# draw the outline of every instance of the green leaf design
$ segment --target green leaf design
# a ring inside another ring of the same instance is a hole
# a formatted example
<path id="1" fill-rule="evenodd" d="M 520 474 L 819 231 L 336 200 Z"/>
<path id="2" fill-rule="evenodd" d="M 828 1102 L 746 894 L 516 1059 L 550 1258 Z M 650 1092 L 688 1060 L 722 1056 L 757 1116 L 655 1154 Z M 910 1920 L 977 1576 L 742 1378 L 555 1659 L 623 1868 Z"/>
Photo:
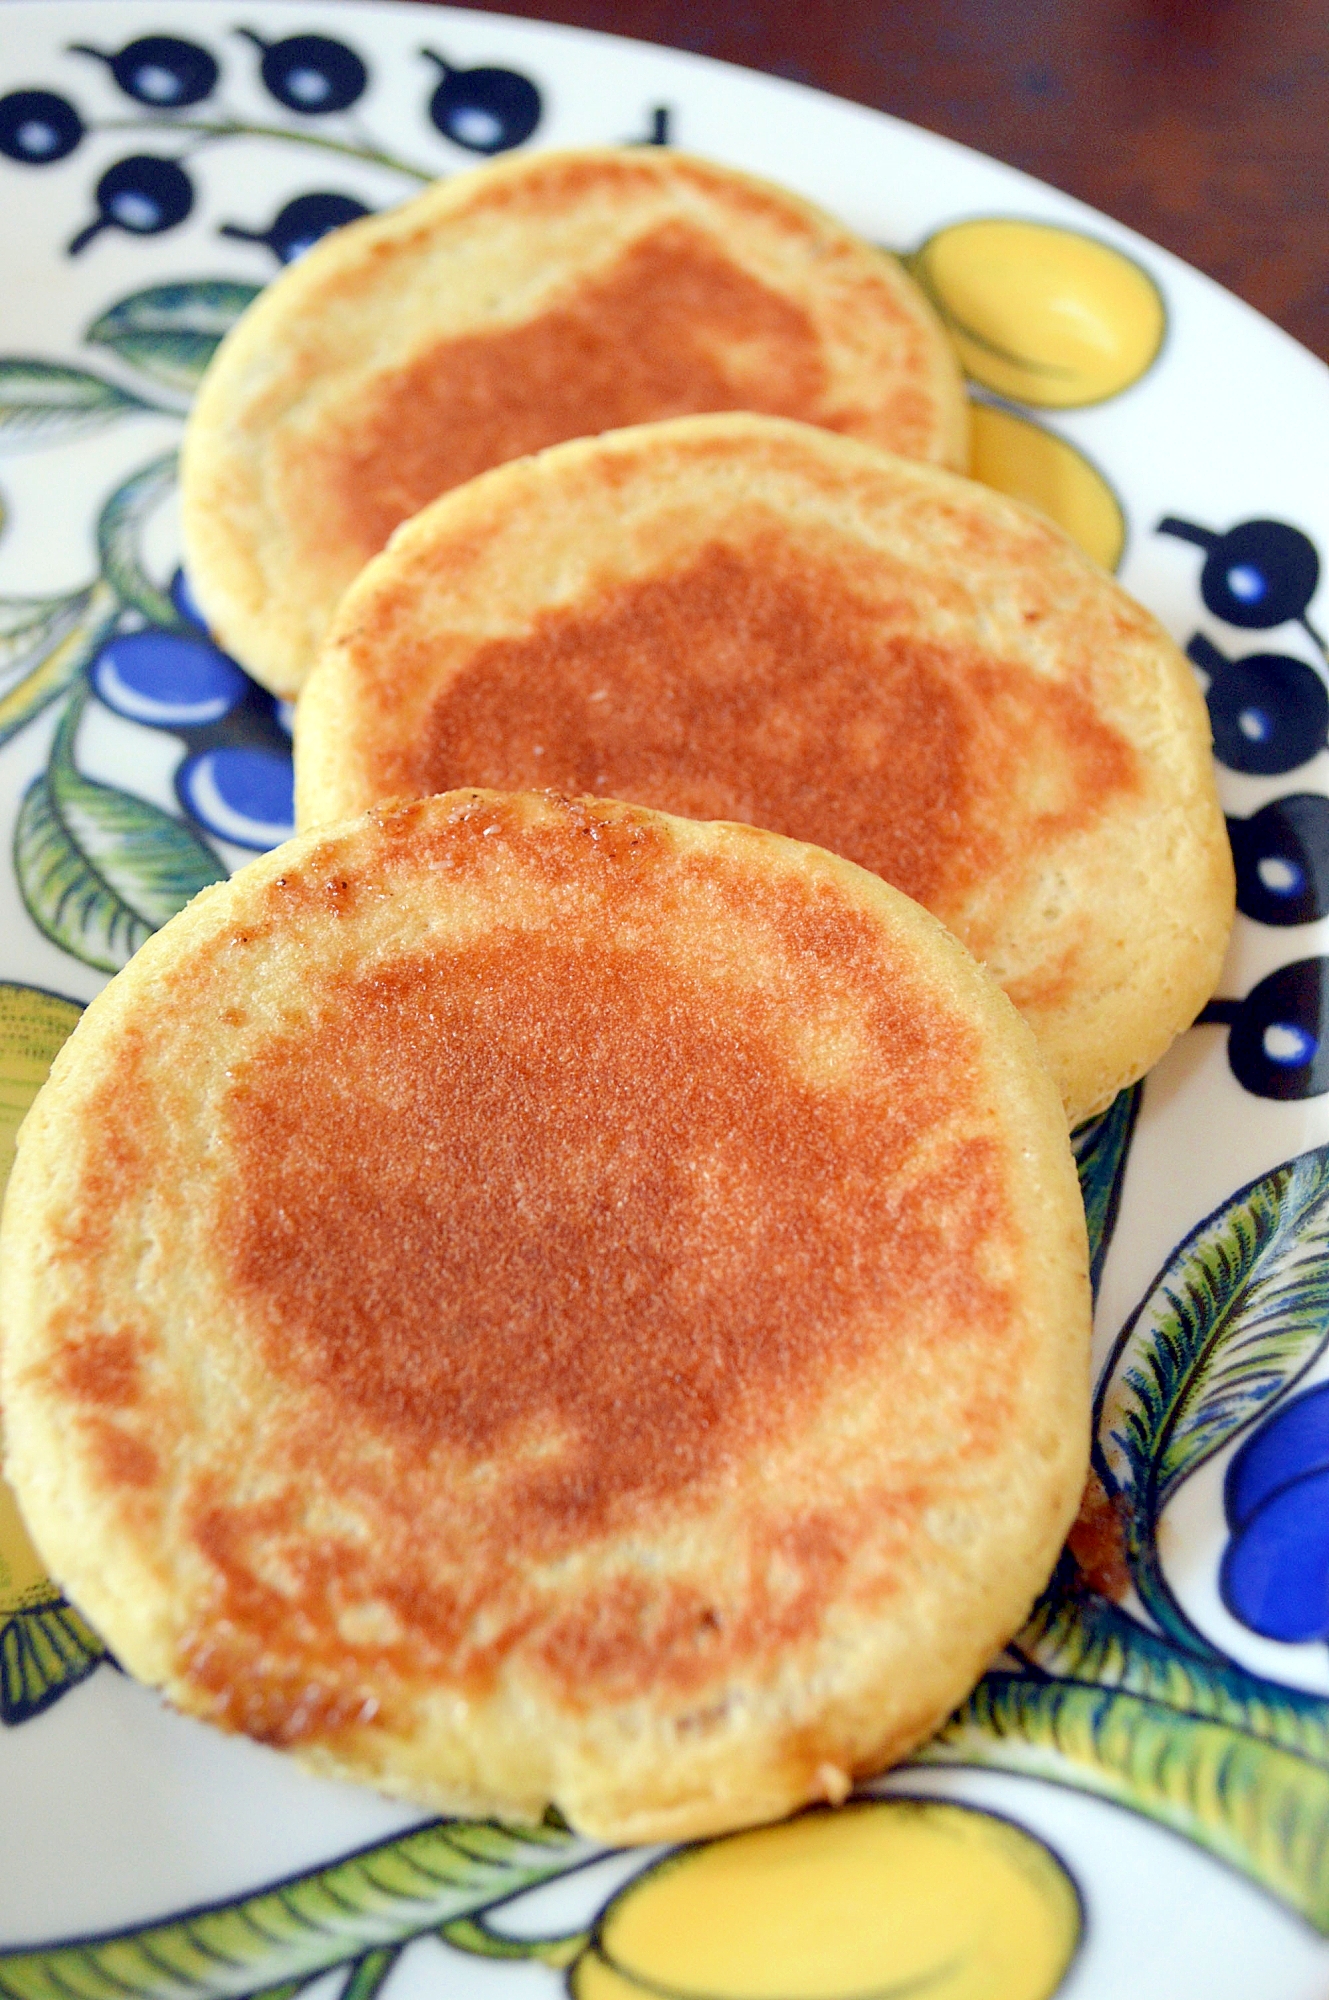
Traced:
<path id="1" fill-rule="evenodd" d="M 10 691 L 77 618 L 79 608 L 88 595 L 87 589 L 59 595 L 35 598 L 0 598 L 0 694 Z"/>
<path id="2" fill-rule="evenodd" d="M 1095 1297 L 1117 1220 L 1127 1160 L 1143 1094 L 1143 1085 L 1139 1083 L 1119 1093 L 1108 1109 L 1072 1132 L 1072 1145 L 1086 1213 L 1090 1251 L 1091 1280 Z"/>
<path id="3" fill-rule="evenodd" d="M 128 413 L 156 406 L 84 370 L 35 358 L 4 357 L 0 359 L 0 449 L 27 449 L 37 445 L 64 440 L 102 427 Z"/>
<path id="4" fill-rule="evenodd" d="M 1096 1794 L 1166 1825 L 1249 1876 L 1329 1935 L 1329 1771 L 1291 1751 L 1259 1740 L 1222 1722 L 1186 1714 L 1131 1691 L 990 1673 L 943 1730 L 914 1760 L 920 1764 L 977 1766 L 1032 1776 Z"/>
<path id="5" fill-rule="evenodd" d="M 28 599 L 0 599 L 0 746 L 28 724 L 41 710 L 69 688 L 95 656 L 113 628 L 121 612 L 121 601 L 110 584 L 101 579 L 90 586 L 63 597 Z"/>
<path id="6" fill-rule="evenodd" d="M 59 725 L 47 771 L 32 782 L 23 798 L 15 830 L 14 863 L 23 900 L 34 921 L 48 938 L 83 962 L 111 973 L 119 969 L 143 942 L 205 886 L 224 877 L 226 871 L 213 850 L 180 821 L 143 799 L 82 777 L 73 764 L 73 741 L 88 692 L 76 690 Z"/>
<path id="7" fill-rule="evenodd" d="M 351 2000 L 368 2000 L 399 1945 L 560 1876 L 595 1858 L 599 1852 L 558 1825 L 518 1828 L 491 1822 L 444 1819 L 238 1899 L 96 1938 L 32 1949 L 0 1950 L 0 1993 L 13 2000 L 233 2000 L 278 1988 L 288 1993 L 334 1967 L 352 1965 L 351 1984 L 361 1981 Z"/>
<path id="8" fill-rule="evenodd" d="M 35 1717 L 90 1674 L 107 1655 L 105 1645 L 72 1605 L 64 1601 L 17 1612 L 0 1626 L 0 1722 L 12 1726 Z"/>
<path id="9" fill-rule="evenodd" d="M 1220 1721 L 1329 1767 L 1329 1699 L 1258 1677 L 1231 1660 L 1216 1664 L 1199 1660 L 1144 1627 L 1124 1609 L 1084 1586 L 1065 1557 L 1052 1583 L 1011 1649 L 1045 1675 L 1134 1692 L 1185 1714 Z"/>
<path id="10" fill-rule="evenodd" d="M 4 1188 L 13 1162 L 16 1132 L 48 1074 L 52 1062 L 83 1012 L 81 1003 L 34 987 L 6 981 L 0 983 L 0 1194 Z M 0 1534 L 0 1572 L 3 1565 L 3 1538 Z"/>
<path id="11" fill-rule="evenodd" d="M 494 1959 L 527 1961 L 536 1959 L 558 1968 L 564 1968 L 580 1955 L 590 1941 L 591 1931 L 583 1930 L 546 1937 L 513 1937 L 496 1932 L 481 1916 L 464 1916 L 441 1925 L 438 1933 L 446 1943 L 473 1956 Z"/>
<path id="12" fill-rule="evenodd" d="M 1126 1501 L 1126 1553 L 1137 1588 L 1149 1612 L 1179 1643 L 1200 1654 L 1215 1653 L 1180 1611 L 1163 1577 L 1155 1543 L 1159 1515 L 1179 1485 L 1243 1429 L 1308 1368 L 1329 1340 L 1329 1147 L 1302 1154 L 1243 1188 L 1185 1239 L 1124 1330 L 1103 1377 L 1097 1400 L 1095 1453 L 1107 1480 Z"/>
<path id="13" fill-rule="evenodd" d="M 221 340 L 262 288 L 221 279 L 202 279 L 154 286 L 125 297 L 96 319 L 86 330 L 88 343 L 106 348 L 158 384 L 192 395 Z"/>
<path id="14" fill-rule="evenodd" d="M 142 560 L 141 541 L 147 520 L 176 484 L 179 455 L 173 450 L 144 466 L 117 489 L 103 507 L 96 532 L 102 574 L 124 604 L 140 611 L 150 624 L 170 630 L 183 630 L 185 625 L 170 597 L 149 579 Z"/>
<path id="15" fill-rule="evenodd" d="M 372 2000 L 386 1982 L 400 1955 L 401 1946 L 374 1949 L 354 1961 L 338 2000 Z"/>
<path id="16" fill-rule="evenodd" d="M 29 1538 L 12 1489 L 0 1477 L 0 1723 L 12 1726 L 37 1715 L 89 1674 L 106 1655 L 103 1644 L 77 1611 L 67 1604 Z M 79 1003 L 36 988 L 0 981 L 0 1193 L 13 1163 L 15 1132 L 48 1073 L 54 1057 L 74 1027 L 83 1009 Z"/>

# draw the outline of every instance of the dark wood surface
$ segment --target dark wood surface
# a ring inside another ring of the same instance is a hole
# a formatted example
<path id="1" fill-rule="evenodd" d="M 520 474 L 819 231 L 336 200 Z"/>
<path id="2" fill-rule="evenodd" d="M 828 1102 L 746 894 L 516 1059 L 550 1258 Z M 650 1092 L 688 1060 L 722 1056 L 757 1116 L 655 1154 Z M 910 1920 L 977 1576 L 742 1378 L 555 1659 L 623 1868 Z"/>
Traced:
<path id="1" fill-rule="evenodd" d="M 798 80 L 903 117 L 1037 175 L 1135 228 L 1225 284 L 1329 361 L 1329 0 L 946 0 L 733 0 L 733 4 L 700 4 L 700 0 L 543 0 L 539 6 L 501 4 L 490 11 L 554 20 L 683 48 Z"/>

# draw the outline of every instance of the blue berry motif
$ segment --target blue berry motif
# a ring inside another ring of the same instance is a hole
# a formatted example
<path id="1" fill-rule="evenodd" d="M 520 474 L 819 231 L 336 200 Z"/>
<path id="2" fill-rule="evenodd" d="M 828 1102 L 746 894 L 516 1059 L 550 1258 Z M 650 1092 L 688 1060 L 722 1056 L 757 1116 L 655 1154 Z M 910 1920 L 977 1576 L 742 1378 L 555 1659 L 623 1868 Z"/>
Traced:
<path id="1" fill-rule="evenodd" d="M 283 265 L 295 262 L 325 235 L 371 212 L 363 203 L 342 194 L 318 191 L 297 197 L 283 206 L 267 230 L 253 230 L 231 223 L 220 226 L 219 234 L 228 238 L 265 244 Z"/>
<path id="2" fill-rule="evenodd" d="M 260 76 L 269 94 L 287 109 L 309 117 L 345 110 L 358 100 L 367 86 L 368 73 L 362 60 L 347 45 L 320 35 L 300 34 L 271 44 L 248 28 L 237 31 L 261 51 Z"/>
<path id="3" fill-rule="evenodd" d="M 266 851 L 294 833 L 293 772 L 290 753 L 238 744 L 225 744 L 185 758 L 176 776 L 176 790 L 183 806 L 207 830 L 223 840 L 249 848 Z"/>
<path id="4" fill-rule="evenodd" d="M 221 720 L 244 699 L 250 685 L 240 666 L 206 640 L 151 628 L 115 636 L 99 653 L 92 668 L 92 683 L 97 696 L 118 715 L 158 728 L 171 729 L 200 726 Z"/>
<path id="5" fill-rule="evenodd" d="M 1159 522 L 1157 531 L 1189 542 L 1206 551 L 1199 584 L 1205 606 L 1218 618 L 1240 629 L 1267 629 L 1289 621 L 1300 621 L 1324 651 L 1324 643 L 1306 615 L 1320 579 L 1317 548 L 1303 532 L 1288 523 L 1265 519 L 1247 520 L 1222 533 L 1171 515 Z"/>
<path id="6" fill-rule="evenodd" d="M 0 96 L 0 152 L 7 158 L 30 165 L 46 165 L 59 161 L 73 152 L 84 136 L 85 128 L 79 114 L 65 98 L 48 91 L 28 89 Z"/>
<path id="7" fill-rule="evenodd" d="M 1230 1538 L 1220 1569 L 1220 1591 L 1227 1609 L 1246 1627 L 1264 1637 L 1292 1644 L 1329 1638 L 1329 1382 L 1290 1398 L 1241 1448 L 1229 1464 L 1223 1497 Z"/>
<path id="8" fill-rule="evenodd" d="M 70 52 L 91 56 L 108 64 L 118 88 L 136 102 L 160 109 L 176 109 L 198 104 L 212 94 L 219 77 L 218 64 L 208 50 L 195 43 L 171 36 L 151 35 L 134 40 L 113 56 L 87 44 L 70 44 Z"/>
<path id="9" fill-rule="evenodd" d="M 68 246 L 70 256 L 77 254 L 105 228 L 115 227 L 135 235 L 157 234 L 175 227 L 189 215 L 195 202 L 192 181 L 178 161 L 154 155 L 135 155 L 114 163 L 99 180 L 96 191 L 97 217 L 75 236 Z"/>
<path id="10" fill-rule="evenodd" d="M 1329 693 L 1315 669 L 1292 655 L 1258 653 L 1233 661 L 1201 633 L 1194 636 L 1187 647 L 1189 656 L 1208 678 L 1206 697 L 1213 732 L 1215 756 L 1230 769 L 1254 775 L 1279 775 L 1306 763 L 1323 749 L 1329 736 Z"/>
<path id="11" fill-rule="evenodd" d="M 1211 1002 L 1202 1018 L 1231 1021 L 1228 1060 L 1238 1082 L 1251 1094 L 1282 1101 L 1303 1100 L 1329 1091 L 1329 960 L 1317 956 L 1283 966 L 1259 982 L 1240 1003 Z"/>
<path id="12" fill-rule="evenodd" d="M 1230 817 L 1227 822 L 1236 871 L 1238 908 L 1254 921 L 1273 926 L 1291 926 L 1315 921 L 1329 914 L 1329 799 L 1318 793 L 1295 793 L 1273 801 L 1248 818 Z"/>
<path id="13" fill-rule="evenodd" d="M 442 135 L 464 149 L 488 156 L 521 145 L 535 131 L 542 113 L 541 96 L 533 83 L 521 74 L 497 67 L 456 69 L 431 50 L 423 49 L 420 54 L 439 68 L 442 79 L 432 94 L 428 111 L 432 122 Z"/>
<path id="14" fill-rule="evenodd" d="M 176 773 L 175 790 L 185 812 L 204 830 L 228 842 L 264 851 L 294 832 L 290 703 L 280 703 L 249 679 L 237 662 L 213 644 L 182 567 L 176 569 L 169 587 L 170 600 L 187 629 L 166 630 L 153 625 L 114 634 L 99 650 L 89 674 L 93 691 L 106 706 L 124 719 L 181 736 L 186 753 Z"/>

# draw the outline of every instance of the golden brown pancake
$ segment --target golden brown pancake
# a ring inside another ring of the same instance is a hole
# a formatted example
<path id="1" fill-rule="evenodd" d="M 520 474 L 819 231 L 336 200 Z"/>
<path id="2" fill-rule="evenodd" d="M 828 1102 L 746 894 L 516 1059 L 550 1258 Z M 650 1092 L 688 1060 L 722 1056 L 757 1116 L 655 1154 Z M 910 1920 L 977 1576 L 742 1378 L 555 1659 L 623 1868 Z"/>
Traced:
<path id="1" fill-rule="evenodd" d="M 222 642 L 266 685 L 287 696 L 299 688 L 339 595 L 397 525 L 444 491 L 497 464 L 571 437 L 693 412 L 745 408 L 795 417 L 949 466 L 967 464 L 967 413 L 958 367 L 932 308 L 897 263 L 794 195 L 735 171 L 663 149 L 523 154 L 437 185 L 402 207 L 335 232 L 273 283 L 224 343 L 206 377 L 187 430 L 183 462 L 184 531 L 191 584 Z"/>
<path id="2" fill-rule="evenodd" d="M 1060 1107 L 1023 1024 L 988 976 L 926 912 L 842 858 L 745 827 L 689 822 L 610 802 L 468 791 L 306 834 L 201 897 L 148 943 L 83 1016 L 23 1130 L 0 1237 L 8 1469 L 44 1558 L 129 1668 L 187 1710 L 291 1751 L 313 1766 L 445 1809 L 537 1816 L 551 1800 L 580 1828 L 612 1841 L 683 1837 L 769 1818 L 900 1757 L 943 1718 L 1027 1612 L 1075 1511 L 1086 1463 L 1088 1303 L 1083 1216 Z"/>
<path id="3" fill-rule="evenodd" d="M 436 503 L 403 529 L 346 596 L 298 709 L 297 823 L 338 818 L 391 795 L 423 795 L 470 783 L 509 788 L 538 784 L 629 799 L 689 816 L 741 819 L 840 852 L 927 905 L 987 964 L 1032 1025 L 1074 1122 L 1091 1115 L 1145 1071 L 1198 1012 L 1215 985 L 1234 906 L 1232 862 L 1214 781 L 1207 714 L 1189 665 L 1157 623 L 1044 518 L 975 484 L 803 425 L 736 415 L 681 420 L 567 445 L 497 471 Z"/>

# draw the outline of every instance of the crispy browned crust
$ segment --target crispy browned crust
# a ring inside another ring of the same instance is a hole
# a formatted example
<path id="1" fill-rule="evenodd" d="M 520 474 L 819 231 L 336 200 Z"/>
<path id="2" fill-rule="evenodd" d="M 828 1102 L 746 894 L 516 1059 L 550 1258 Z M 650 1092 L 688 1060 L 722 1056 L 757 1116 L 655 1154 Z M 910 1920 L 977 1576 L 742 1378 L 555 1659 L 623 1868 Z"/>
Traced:
<path id="1" fill-rule="evenodd" d="M 770 1818 L 900 1757 L 942 1719 L 1025 1615 L 1074 1513 L 1086 1469 L 1088 1304 L 1083 1217 L 1059 1105 L 1023 1025 L 990 979 L 924 911 L 840 858 L 745 827 L 697 824 L 611 803 L 466 792 L 309 834 L 204 895 L 149 943 L 85 1014 L 24 1129 L 0 1236 L 8 1469 L 43 1555 L 128 1667 L 187 1710 L 293 1751 L 312 1764 L 442 1808 L 536 1816 L 552 1800 L 583 1829 L 614 1841 L 677 1838 Z"/>
<path id="2" fill-rule="evenodd" d="M 1234 871 L 1214 778 L 1207 714 L 1190 666 L 1158 624 L 1044 518 L 968 480 L 782 419 L 730 415 L 684 419 L 569 444 L 488 474 L 406 524 L 347 595 L 300 704 L 296 723 L 297 815 L 303 825 L 352 813 L 387 795 L 424 795 L 467 783 L 592 791 L 702 818 L 738 818 L 839 851 L 926 904 L 990 967 L 1033 1028 L 1075 1123 L 1148 1070 L 1213 992 L 1233 915 Z"/>
<path id="3" fill-rule="evenodd" d="M 400 208 L 337 231 L 269 287 L 223 344 L 206 377 L 187 429 L 183 458 L 184 531 L 191 582 L 221 641 L 274 691 L 295 694 L 340 593 L 399 522 L 447 489 L 495 464 L 566 438 L 694 411 L 749 408 L 793 416 L 949 466 L 967 464 L 967 412 L 958 367 L 930 306 L 898 264 L 799 198 L 738 172 L 667 150 L 523 154 L 441 183 Z"/>

